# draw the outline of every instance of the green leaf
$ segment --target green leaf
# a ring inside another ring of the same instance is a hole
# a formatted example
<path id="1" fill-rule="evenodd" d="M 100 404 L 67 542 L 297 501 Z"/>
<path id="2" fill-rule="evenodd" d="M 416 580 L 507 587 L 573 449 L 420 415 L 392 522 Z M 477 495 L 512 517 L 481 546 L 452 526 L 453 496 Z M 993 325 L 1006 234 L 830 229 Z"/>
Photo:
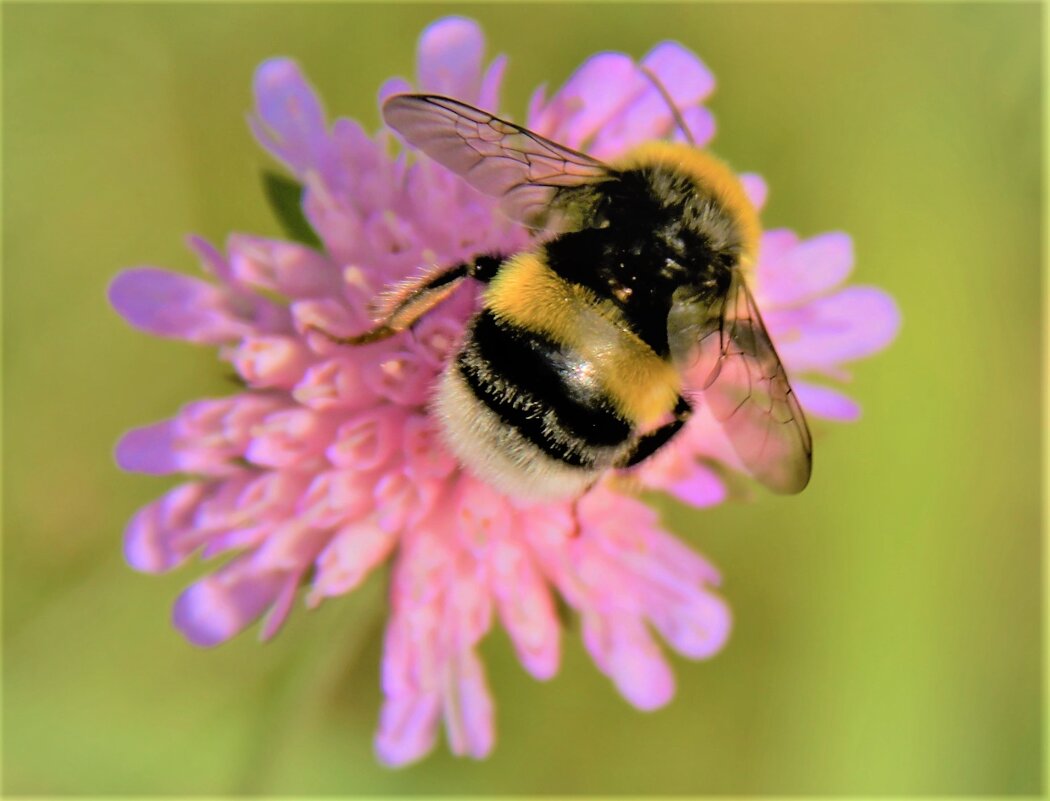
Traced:
<path id="1" fill-rule="evenodd" d="M 271 171 L 263 171 L 263 183 L 266 196 L 285 234 L 292 240 L 311 247 L 320 248 L 322 244 L 302 211 L 301 202 L 303 187 L 295 180 Z"/>

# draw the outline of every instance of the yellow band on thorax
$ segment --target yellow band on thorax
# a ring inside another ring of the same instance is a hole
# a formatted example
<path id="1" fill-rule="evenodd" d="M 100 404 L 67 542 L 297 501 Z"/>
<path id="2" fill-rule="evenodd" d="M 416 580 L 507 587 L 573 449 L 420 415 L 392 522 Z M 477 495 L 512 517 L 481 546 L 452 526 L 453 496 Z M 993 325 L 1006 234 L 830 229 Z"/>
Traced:
<path id="1" fill-rule="evenodd" d="M 596 379 L 620 414 L 639 428 L 656 423 L 676 405 L 679 388 L 679 374 L 668 361 L 661 358 L 628 328 L 617 307 L 611 301 L 603 301 L 587 288 L 564 280 L 553 272 L 537 251 L 519 254 L 502 266 L 485 292 L 485 306 L 501 321 L 545 336 L 572 349 L 594 368 Z"/>

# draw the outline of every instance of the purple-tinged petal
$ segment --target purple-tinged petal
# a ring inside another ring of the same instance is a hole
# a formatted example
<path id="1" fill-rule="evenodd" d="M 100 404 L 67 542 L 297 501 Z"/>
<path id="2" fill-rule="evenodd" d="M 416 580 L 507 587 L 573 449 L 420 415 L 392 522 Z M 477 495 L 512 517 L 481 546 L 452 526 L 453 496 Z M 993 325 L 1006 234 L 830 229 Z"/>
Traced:
<path id="1" fill-rule="evenodd" d="M 254 80 L 257 116 L 250 117 L 249 121 L 254 134 L 262 146 L 298 174 L 322 167 L 327 159 L 326 130 L 325 114 L 314 92 L 303 76 L 297 64 L 288 58 L 275 58 L 266 61 L 257 69 Z"/>
<path id="2" fill-rule="evenodd" d="M 316 606 L 324 598 L 348 593 L 355 588 L 370 574 L 373 569 L 388 558 L 397 542 L 397 536 L 384 530 L 372 519 L 366 519 L 342 527 L 316 559 L 317 570 L 308 599 L 310 606 Z"/>
<path id="3" fill-rule="evenodd" d="M 213 244 L 204 238 L 196 235 L 186 236 L 186 244 L 199 258 L 203 271 L 219 279 L 222 283 L 231 284 L 236 282 L 227 259 Z"/>
<path id="4" fill-rule="evenodd" d="M 487 485 L 468 476 L 461 478 L 453 521 L 457 540 L 464 549 L 481 558 L 492 545 L 494 539 L 515 536 L 514 521 L 510 505 L 505 497 Z"/>
<path id="5" fill-rule="evenodd" d="M 446 688 L 443 694 L 443 709 L 449 746 L 453 754 L 480 759 L 489 755 L 494 743 L 493 706 L 482 665 L 473 649 L 468 649 L 454 656 L 446 668 L 448 675 Z"/>
<path id="6" fill-rule="evenodd" d="M 762 176 L 756 173 L 743 173 L 738 176 L 748 198 L 751 202 L 755 209 L 760 211 L 765 206 L 768 196 L 768 185 Z"/>
<path id="7" fill-rule="evenodd" d="M 691 51 L 676 42 L 666 41 L 657 45 L 643 58 L 642 63 L 659 81 L 675 105 L 681 108 L 695 105 L 706 99 L 715 89 L 715 78 L 705 64 Z"/>
<path id="8" fill-rule="evenodd" d="M 530 114 L 526 126 L 571 148 L 580 149 L 632 100 L 637 93 L 644 90 L 646 83 L 632 59 L 621 53 L 601 53 L 588 59 L 542 109 Z"/>
<path id="9" fill-rule="evenodd" d="M 362 517 L 374 508 L 373 495 L 375 476 L 371 474 L 362 474 L 347 470 L 332 470 L 316 474 L 303 496 L 299 506 L 299 513 L 310 525 L 320 528 L 339 527 Z"/>
<path id="10" fill-rule="evenodd" d="M 179 472 L 183 467 L 175 448 L 176 425 L 174 420 L 166 420 L 157 423 L 130 430 L 123 435 L 115 450 L 115 458 L 119 467 L 124 470 L 154 475 L 164 475 Z"/>
<path id="11" fill-rule="evenodd" d="M 197 343 L 218 344 L 238 338 L 252 331 L 250 310 L 236 309 L 233 300 L 226 291 L 205 281 L 156 268 L 145 267 L 127 270 L 119 274 L 110 285 L 109 299 L 114 308 L 130 323 L 141 330 L 163 337 L 182 339 Z"/>
<path id="12" fill-rule="evenodd" d="M 377 758 L 387 766 L 398 767 L 417 761 L 432 750 L 436 741 L 438 720 L 441 710 L 441 700 L 436 692 L 387 697 L 383 703 L 375 744 Z"/>
<path id="13" fill-rule="evenodd" d="M 319 363 L 309 368 L 294 388 L 292 394 L 295 400 L 304 406 L 320 411 L 339 409 L 351 410 L 368 408 L 374 405 L 375 395 L 367 388 L 361 375 L 360 365 L 348 358 L 333 358 Z"/>
<path id="14" fill-rule="evenodd" d="M 731 615 L 725 602 L 716 596 L 703 592 L 696 592 L 683 604 L 653 604 L 647 615 L 661 636 L 680 654 L 691 659 L 706 659 L 721 650 L 727 640 L 731 627 Z"/>
<path id="15" fill-rule="evenodd" d="M 441 433 L 435 420 L 428 415 L 411 415 L 404 426 L 402 448 L 406 464 L 405 470 L 407 475 L 417 480 L 443 479 L 449 476 L 457 468 L 457 462 L 445 446 L 441 439 Z"/>
<path id="16" fill-rule="evenodd" d="M 199 581 L 182 593 L 176 601 L 173 612 L 173 624 L 193 644 L 204 647 L 211 647 L 227 640 L 239 633 L 257 619 L 277 598 L 284 584 L 285 575 L 277 572 L 267 574 L 253 571 L 247 559 L 241 559 L 226 568 Z"/>
<path id="17" fill-rule="evenodd" d="M 420 406 L 433 377 L 433 371 L 427 368 L 417 355 L 407 350 L 401 350 L 392 352 L 381 353 L 366 362 L 363 378 L 367 386 L 373 393 L 394 403 L 414 407 Z"/>
<path id="18" fill-rule="evenodd" d="M 667 663 L 642 623 L 623 614 L 609 615 L 584 612 L 582 623 L 584 644 L 600 670 L 613 680 L 617 688 L 627 701 L 640 710 L 649 711 L 663 706 L 672 699 L 675 689 L 674 678 Z"/>
<path id="19" fill-rule="evenodd" d="M 852 270 L 854 259 L 852 239 L 842 232 L 832 232 L 803 241 L 787 252 L 774 259 L 773 254 L 762 250 L 756 266 L 756 278 L 759 296 L 764 308 L 782 308 L 800 305 L 825 294 L 843 282 Z"/>
<path id="20" fill-rule="evenodd" d="M 686 470 L 679 476 L 664 485 L 664 490 L 685 503 L 697 508 L 704 508 L 722 503 L 727 497 L 726 487 L 716 473 L 703 465 L 691 462 Z"/>
<path id="21" fill-rule="evenodd" d="M 873 354 L 885 348 L 897 335 L 902 320 L 896 303 L 887 293 L 872 287 L 850 286 L 829 297 L 820 298 L 794 310 L 772 310 L 766 317 L 766 322 L 777 344 L 777 349 L 790 374 L 795 375 L 811 371 L 836 376 L 841 374 L 840 364 Z"/>
<path id="22" fill-rule="evenodd" d="M 421 91 L 450 96 L 471 104 L 477 104 L 480 86 L 485 40 L 479 25 L 472 20 L 460 17 L 447 17 L 432 24 L 423 32 L 418 46 L 417 57 L 418 80 Z"/>
<path id="23" fill-rule="evenodd" d="M 507 57 L 500 55 L 493 59 L 483 76 L 478 99 L 478 107 L 484 110 L 497 111 L 499 107 L 499 100 L 502 83 L 507 63 Z"/>
<path id="24" fill-rule="evenodd" d="M 720 503 L 725 499 L 727 491 L 720 478 L 712 470 L 696 462 L 696 454 L 681 443 L 676 443 L 656 455 L 639 471 L 633 474 L 638 476 L 646 486 L 659 489 L 676 497 L 683 502 L 698 508 L 702 508 Z"/>
<path id="25" fill-rule="evenodd" d="M 380 109 L 388 98 L 398 94 L 413 93 L 415 89 L 411 82 L 401 77 L 394 77 L 384 82 L 381 86 L 378 93 L 378 101 Z"/>
<path id="26" fill-rule="evenodd" d="M 312 457 L 322 454 L 330 440 L 335 427 L 335 421 L 312 410 L 303 408 L 294 408 L 276 412 L 268 416 L 255 427 L 250 441 L 244 453 L 246 459 L 259 466 L 281 468 L 301 465 Z"/>
<path id="27" fill-rule="evenodd" d="M 208 491 L 208 485 L 203 482 L 190 482 L 178 486 L 137 512 L 130 522 L 125 533 L 124 556 L 131 567 L 142 572 L 153 573 L 165 572 L 183 563 L 204 538 L 195 531 L 194 518 L 198 506 Z"/>
<path id="28" fill-rule="evenodd" d="M 379 514 L 379 525 L 389 532 L 397 531 L 406 526 L 417 522 L 429 512 L 434 502 L 442 493 L 443 483 L 436 480 L 421 481 L 413 479 L 402 470 L 396 469 L 386 474 L 375 486 L 374 498 Z"/>
<path id="29" fill-rule="evenodd" d="M 713 136 L 714 126 L 713 117 L 706 111 L 698 113 L 693 110 L 714 89 L 714 80 L 709 70 L 691 52 L 674 42 L 665 42 L 653 49 L 638 67 L 631 66 L 637 72 L 632 97 L 622 105 L 616 114 L 606 119 L 589 146 L 589 152 L 597 158 L 609 158 L 646 141 L 665 136 L 676 128 L 676 115 L 681 116 L 690 130 L 690 137 L 701 147 Z"/>
<path id="30" fill-rule="evenodd" d="M 248 336 L 229 354 L 229 359 L 239 374 L 250 387 L 257 388 L 290 389 L 295 386 L 313 360 L 313 355 L 300 338 L 285 336 Z"/>
<path id="31" fill-rule="evenodd" d="M 792 387 L 806 413 L 819 417 L 845 422 L 853 422 L 860 418 L 860 408 L 856 401 L 837 391 L 827 387 L 804 381 L 792 380 Z"/>
<path id="32" fill-rule="evenodd" d="M 365 471 L 380 469 L 393 457 L 401 442 L 401 435 L 406 415 L 401 409 L 385 405 L 375 409 L 362 412 L 351 417 L 341 424 L 326 452 L 329 461 L 337 467 Z"/>
<path id="33" fill-rule="evenodd" d="M 267 615 L 259 634 L 259 639 L 264 642 L 272 639 L 283 625 L 291 610 L 302 578 L 301 574 L 296 573 L 287 576 Z"/>
<path id="34" fill-rule="evenodd" d="M 557 671 L 560 655 L 560 627 L 549 589 L 526 550 L 511 538 L 505 538 L 494 545 L 489 556 L 491 589 L 496 598 L 501 621 L 510 636 L 520 660 L 527 671 L 537 679 L 544 680 L 551 678 Z"/>
<path id="35" fill-rule="evenodd" d="M 674 141 L 687 143 L 699 147 L 704 147 L 715 136 L 716 124 L 714 116 L 710 110 L 703 106 L 697 106 L 681 110 L 681 117 L 689 133 L 688 137 L 676 126 L 671 137 Z"/>
<path id="36" fill-rule="evenodd" d="M 367 329 L 370 324 L 361 311 L 334 299 L 328 298 L 319 300 L 305 300 L 293 302 L 290 308 L 295 330 L 305 337 L 312 350 L 320 354 L 332 353 L 346 355 L 346 348 L 335 343 L 319 332 L 323 331 L 335 336 L 348 336 L 360 333 Z"/>
<path id="37" fill-rule="evenodd" d="M 245 285 L 272 292 L 295 299 L 315 297 L 329 297 L 337 294 L 342 288 L 338 269 L 326 258 L 313 249 L 295 243 L 243 235 L 232 235 L 228 242 L 231 274 L 239 282 Z"/>

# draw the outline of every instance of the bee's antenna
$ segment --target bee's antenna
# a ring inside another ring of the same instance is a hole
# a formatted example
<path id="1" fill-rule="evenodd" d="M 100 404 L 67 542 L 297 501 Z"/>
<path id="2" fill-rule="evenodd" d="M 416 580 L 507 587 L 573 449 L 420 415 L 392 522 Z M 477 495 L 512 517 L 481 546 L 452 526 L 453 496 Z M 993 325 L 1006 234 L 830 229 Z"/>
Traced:
<path id="1" fill-rule="evenodd" d="M 694 147 L 698 146 L 697 145 L 680 112 L 669 93 L 657 76 L 648 68 L 642 64 L 638 64 L 639 68 L 653 84 L 666 102 L 674 118 L 676 125 L 682 132 L 688 143 Z"/>

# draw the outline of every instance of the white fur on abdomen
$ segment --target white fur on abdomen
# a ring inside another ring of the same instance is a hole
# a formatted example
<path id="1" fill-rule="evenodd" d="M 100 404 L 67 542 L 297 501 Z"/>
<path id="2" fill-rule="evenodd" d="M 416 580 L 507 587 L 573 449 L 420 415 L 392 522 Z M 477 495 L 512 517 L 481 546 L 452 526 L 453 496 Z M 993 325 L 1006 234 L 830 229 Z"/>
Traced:
<path id="1" fill-rule="evenodd" d="M 605 470 L 575 467 L 552 458 L 523 437 L 478 399 L 459 373 L 454 359 L 443 374 L 433 406 L 443 429 L 445 443 L 465 467 L 478 478 L 504 493 L 523 500 L 550 501 L 574 497 L 583 493 Z"/>

